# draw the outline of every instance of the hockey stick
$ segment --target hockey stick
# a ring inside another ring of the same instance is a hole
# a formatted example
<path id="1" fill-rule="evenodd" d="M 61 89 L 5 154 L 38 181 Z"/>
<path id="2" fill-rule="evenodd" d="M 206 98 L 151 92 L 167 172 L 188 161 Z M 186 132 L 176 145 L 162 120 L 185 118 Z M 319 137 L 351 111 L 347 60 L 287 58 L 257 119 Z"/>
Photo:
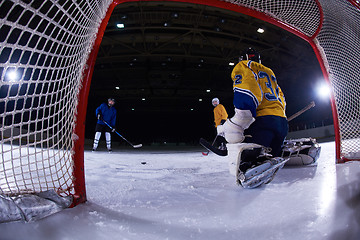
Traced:
<path id="1" fill-rule="evenodd" d="M 133 147 L 135 148 L 139 148 L 142 147 L 142 144 L 139 144 L 135 145 L 130 142 L 119 133 L 117 131 L 113 131 L 118 135 L 119 135 L 119 136 Z M 111 130 L 114 130 L 114 128 L 109 125 L 106 121 L 102 120 Z"/>
<path id="2" fill-rule="evenodd" d="M 315 102 L 313 101 L 311 102 L 304 108 L 294 114 L 287 119 L 289 121 L 293 120 L 294 119 L 305 112 L 311 108 L 315 106 Z"/>
<path id="3" fill-rule="evenodd" d="M 202 152 L 203 155 L 206 156 L 208 155 L 210 151 L 209 150 L 206 152 Z M 218 136 L 217 134 L 214 140 L 213 140 L 212 144 L 213 146 Z"/>

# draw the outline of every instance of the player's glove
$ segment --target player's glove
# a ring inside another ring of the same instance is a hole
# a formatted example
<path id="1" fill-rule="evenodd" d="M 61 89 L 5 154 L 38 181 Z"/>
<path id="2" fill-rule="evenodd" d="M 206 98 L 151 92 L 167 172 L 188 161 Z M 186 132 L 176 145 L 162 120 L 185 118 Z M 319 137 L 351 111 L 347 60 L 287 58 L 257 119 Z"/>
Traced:
<path id="1" fill-rule="evenodd" d="M 245 137 L 244 136 L 244 130 L 248 128 L 255 120 L 252 116 L 250 110 L 243 110 L 235 109 L 235 114 L 231 119 L 227 119 L 225 123 L 224 124 L 217 127 L 217 131 L 218 135 L 224 136 L 227 142 L 230 143 L 239 143 L 243 141 Z"/>
<path id="2" fill-rule="evenodd" d="M 100 113 L 98 113 L 97 118 L 99 120 L 103 120 L 102 114 Z"/>

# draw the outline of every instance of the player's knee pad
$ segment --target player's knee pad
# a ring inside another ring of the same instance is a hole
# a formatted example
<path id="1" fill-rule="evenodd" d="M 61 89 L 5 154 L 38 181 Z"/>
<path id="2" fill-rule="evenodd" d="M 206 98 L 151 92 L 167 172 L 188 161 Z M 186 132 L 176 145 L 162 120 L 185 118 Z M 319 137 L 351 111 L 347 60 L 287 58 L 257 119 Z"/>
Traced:
<path id="1" fill-rule="evenodd" d="M 107 142 L 110 142 L 111 140 L 111 134 L 109 132 L 105 132 L 105 137 Z"/>
<path id="2" fill-rule="evenodd" d="M 95 135 L 94 139 L 98 141 L 99 141 L 99 140 L 101 136 L 101 132 L 96 132 Z"/>

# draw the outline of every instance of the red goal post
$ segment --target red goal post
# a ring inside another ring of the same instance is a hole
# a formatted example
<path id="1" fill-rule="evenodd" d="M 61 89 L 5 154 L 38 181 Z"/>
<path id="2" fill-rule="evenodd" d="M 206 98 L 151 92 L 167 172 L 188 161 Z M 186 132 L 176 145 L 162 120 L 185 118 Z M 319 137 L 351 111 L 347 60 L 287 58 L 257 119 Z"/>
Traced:
<path id="1" fill-rule="evenodd" d="M 113 9 L 119 4 L 135 1 L 115 0 L 73 1 L 64 0 L 8 0 L 0 2 L 0 124 L 1 132 L 0 161 L 0 195 L 14 196 L 26 193 L 34 193 L 53 189 L 60 195 L 73 196 L 73 205 L 86 201 L 86 192 L 84 172 L 84 137 L 87 102 L 94 65 L 102 38 Z M 248 15 L 268 22 L 284 29 L 303 39 L 311 45 L 318 59 L 326 82 L 333 88 L 331 100 L 336 138 L 336 154 L 337 162 L 360 159 L 360 118 L 359 113 L 360 85 L 353 76 L 360 76 L 359 68 L 360 52 L 356 50 L 360 44 L 360 21 L 359 0 L 280 0 L 276 1 L 234 0 L 190 0 L 176 1 L 170 0 L 174 2 L 185 2 L 206 5 L 226 9 Z"/>

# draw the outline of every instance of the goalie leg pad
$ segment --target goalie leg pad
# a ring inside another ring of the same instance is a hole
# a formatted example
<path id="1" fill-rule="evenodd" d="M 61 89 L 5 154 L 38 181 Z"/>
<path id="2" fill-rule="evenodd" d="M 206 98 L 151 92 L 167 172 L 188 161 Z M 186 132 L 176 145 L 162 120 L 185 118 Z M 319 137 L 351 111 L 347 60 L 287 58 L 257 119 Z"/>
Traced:
<path id="1" fill-rule="evenodd" d="M 285 140 L 284 143 L 282 151 L 282 156 L 285 157 L 290 157 L 290 160 L 285 164 L 288 165 L 293 165 L 291 166 L 300 165 L 308 165 L 312 164 L 316 162 L 320 155 L 321 148 L 314 138 L 302 138 L 301 139 L 297 139 Z"/>
<path id="2" fill-rule="evenodd" d="M 243 151 L 247 149 L 248 150 L 256 148 L 261 148 L 262 146 L 257 144 L 251 143 L 241 143 L 229 144 L 229 143 L 225 146 L 227 146 L 228 153 L 229 169 L 230 174 L 236 177 L 237 178 L 241 161 L 242 161 L 242 155 Z"/>

